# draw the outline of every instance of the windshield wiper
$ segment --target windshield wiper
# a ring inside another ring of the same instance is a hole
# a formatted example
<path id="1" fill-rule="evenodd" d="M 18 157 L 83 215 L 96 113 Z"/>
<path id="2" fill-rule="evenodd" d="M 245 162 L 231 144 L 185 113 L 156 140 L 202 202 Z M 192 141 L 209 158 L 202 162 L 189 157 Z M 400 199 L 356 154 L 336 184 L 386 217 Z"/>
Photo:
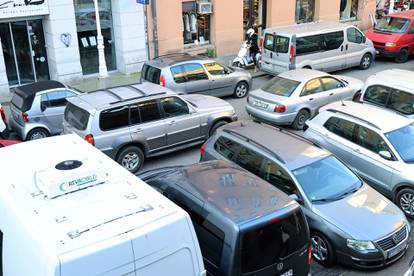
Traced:
<path id="1" fill-rule="evenodd" d="M 312 200 L 312 203 L 319 203 L 323 202 L 323 203 L 335 201 L 339 200 L 345 197 L 350 194 L 352 194 L 358 191 L 361 187 L 361 186 L 357 187 L 356 187 L 346 192 L 345 192 L 338 196 L 330 198 L 318 199 Z"/>

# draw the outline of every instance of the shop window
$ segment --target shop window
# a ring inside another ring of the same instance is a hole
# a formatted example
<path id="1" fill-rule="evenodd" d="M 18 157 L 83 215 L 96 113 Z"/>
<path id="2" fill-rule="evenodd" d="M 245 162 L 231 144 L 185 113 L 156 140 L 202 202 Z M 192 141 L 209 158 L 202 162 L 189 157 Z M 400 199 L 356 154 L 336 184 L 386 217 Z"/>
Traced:
<path id="1" fill-rule="evenodd" d="M 314 19 L 315 4 L 315 0 L 296 0 L 296 13 L 295 20 L 296 18 L 296 23 L 303 23 L 312 22 Z"/>
<path id="2" fill-rule="evenodd" d="M 79 48 L 82 68 L 84 74 L 90 74 L 97 73 L 99 68 L 99 62 L 97 44 L 97 31 L 94 5 L 92 0 L 74 0 L 75 11 Z M 115 44 L 113 37 L 113 28 L 111 4 L 111 0 L 99 0 L 99 12 L 100 16 L 101 30 L 104 41 L 106 65 L 109 71 L 116 69 Z"/>
<path id="3" fill-rule="evenodd" d="M 182 13 L 183 26 L 183 30 L 184 44 L 197 44 L 195 45 L 204 44 L 208 44 L 210 40 L 210 14 L 201 14 L 197 13 L 197 7 L 196 2 L 182 2 L 182 7 L 183 15 Z"/>
<path id="4" fill-rule="evenodd" d="M 267 1 L 265 0 L 243 0 L 243 21 L 244 31 L 247 31 L 247 29 L 255 25 L 258 29 L 258 34 L 260 35 L 262 30 L 267 26 L 265 26 L 266 20 L 266 7 Z"/>
<path id="5" fill-rule="evenodd" d="M 357 16 L 357 15 L 359 0 L 341 0 L 340 3 L 340 19 L 343 20 L 356 20 Z"/>

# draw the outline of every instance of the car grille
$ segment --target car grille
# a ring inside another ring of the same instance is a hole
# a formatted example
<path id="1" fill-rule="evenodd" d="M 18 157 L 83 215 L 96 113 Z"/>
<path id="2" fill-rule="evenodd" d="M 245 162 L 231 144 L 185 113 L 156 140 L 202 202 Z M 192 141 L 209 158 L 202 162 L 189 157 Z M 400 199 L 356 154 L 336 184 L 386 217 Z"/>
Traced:
<path id="1" fill-rule="evenodd" d="M 386 251 L 394 247 L 400 243 L 407 238 L 408 233 L 407 232 L 407 226 L 405 226 L 400 229 L 392 234 L 383 239 L 379 240 L 376 242 L 379 247 L 383 250 Z"/>
<path id="2" fill-rule="evenodd" d="M 385 43 L 373 41 L 374 46 L 385 46 Z"/>

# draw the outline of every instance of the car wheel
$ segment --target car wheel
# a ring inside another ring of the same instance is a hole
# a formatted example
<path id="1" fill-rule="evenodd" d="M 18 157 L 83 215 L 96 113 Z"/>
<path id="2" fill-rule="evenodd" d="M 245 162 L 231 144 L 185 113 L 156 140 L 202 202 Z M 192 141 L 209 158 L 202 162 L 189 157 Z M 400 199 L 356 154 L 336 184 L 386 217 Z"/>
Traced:
<path id="1" fill-rule="evenodd" d="M 368 53 L 367 53 L 365 54 L 364 54 L 360 62 L 360 66 L 358 67 L 362 70 L 366 70 L 369 69 L 372 63 L 372 55 Z"/>
<path id="2" fill-rule="evenodd" d="M 328 239 L 323 235 L 318 232 L 313 232 L 312 231 L 311 236 L 312 256 L 317 262 L 326 267 L 330 266 L 334 263 L 335 259 L 334 251 L 332 246 Z"/>
<path id="3" fill-rule="evenodd" d="M 414 219 L 414 189 L 409 188 L 405 188 L 403 189 L 397 193 L 396 198 L 396 204 L 402 209 L 406 216 L 412 218 L 410 219 Z"/>
<path id="4" fill-rule="evenodd" d="M 305 122 L 310 118 L 310 114 L 307 110 L 301 109 L 303 110 L 300 110 L 295 119 L 292 125 L 293 128 L 297 130 L 303 130 L 304 126 L 305 126 Z"/>
<path id="5" fill-rule="evenodd" d="M 27 141 L 40 139 L 45 138 L 50 136 L 50 134 L 46 129 L 40 128 L 36 128 L 32 130 L 31 130 L 28 134 L 26 138 Z"/>
<path id="6" fill-rule="evenodd" d="M 249 87 L 247 83 L 243 81 L 237 84 L 234 91 L 234 96 L 237 98 L 242 98 L 246 96 L 249 89 Z"/>
<path id="7" fill-rule="evenodd" d="M 121 151 L 118 155 L 117 162 L 123 167 L 127 170 L 132 173 L 136 173 L 139 169 L 141 169 L 144 163 L 144 155 L 142 151 L 139 147 L 135 146 L 129 146 L 121 150 Z"/>
<path id="8" fill-rule="evenodd" d="M 408 59 L 408 50 L 406 49 L 401 49 L 398 54 L 395 58 L 394 61 L 397 63 L 405 63 Z"/>
<path id="9" fill-rule="evenodd" d="M 218 128 L 226 124 L 227 124 L 227 122 L 222 120 L 220 121 L 219 121 L 215 123 L 214 123 L 209 132 L 209 137 L 213 136 Z"/>

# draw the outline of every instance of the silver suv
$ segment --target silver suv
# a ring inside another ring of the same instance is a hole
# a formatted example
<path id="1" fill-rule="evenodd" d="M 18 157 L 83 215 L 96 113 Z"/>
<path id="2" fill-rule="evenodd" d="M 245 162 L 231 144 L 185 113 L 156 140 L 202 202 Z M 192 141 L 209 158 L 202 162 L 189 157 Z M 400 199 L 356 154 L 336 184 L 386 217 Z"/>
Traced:
<path id="1" fill-rule="evenodd" d="M 141 80 L 150 82 L 167 87 L 181 94 L 199 93 L 218 97 L 232 95 L 237 98 L 241 98 L 247 95 L 249 90 L 252 86 L 252 77 L 250 73 L 242 69 L 230 67 L 221 64 L 214 60 L 202 59 L 186 54 L 179 54 L 173 54 L 165 55 L 149 61 L 144 64 L 141 74 Z"/>
<path id="2" fill-rule="evenodd" d="M 394 200 L 394 201 L 410 218 L 414 218 L 414 124 L 413 120 L 393 112 L 372 105 L 345 101 L 343 104 L 338 102 L 323 107 L 318 115 L 307 123 L 308 127 L 304 135 L 311 140 L 332 152 L 354 169 L 365 181 Z"/>
<path id="3" fill-rule="evenodd" d="M 232 106 L 223 100 L 214 97 L 194 94 L 180 96 L 168 89 L 151 83 L 146 83 L 127 86 L 123 86 L 85 94 L 70 99 L 64 115 L 64 133 L 76 133 L 114 159 L 130 172 L 136 172 L 143 166 L 144 158 L 163 154 L 196 145 L 201 143 L 213 133 L 215 129 L 229 122 L 237 120 L 235 112 Z"/>

